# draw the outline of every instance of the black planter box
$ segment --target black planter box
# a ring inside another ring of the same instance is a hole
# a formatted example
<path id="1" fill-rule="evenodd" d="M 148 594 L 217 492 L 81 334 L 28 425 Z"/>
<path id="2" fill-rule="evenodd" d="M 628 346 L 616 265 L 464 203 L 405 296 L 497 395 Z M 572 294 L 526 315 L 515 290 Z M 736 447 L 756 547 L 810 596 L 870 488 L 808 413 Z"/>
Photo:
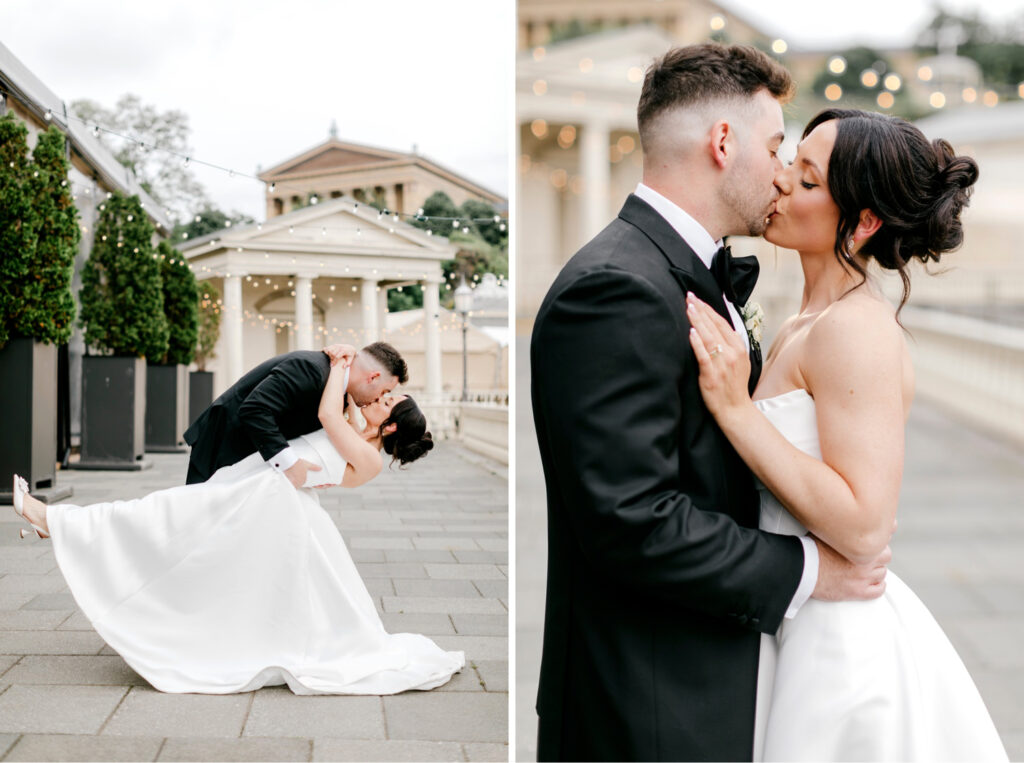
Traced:
<path id="1" fill-rule="evenodd" d="M 149 452 L 184 452 L 188 450 L 184 442 L 183 435 L 188 426 L 189 384 L 187 367 L 181 364 L 173 365 L 148 364 L 146 371 L 145 442 L 145 450 Z"/>
<path id="2" fill-rule="evenodd" d="M 153 463 L 144 460 L 146 364 L 142 358 L 99 356 L 84 356 L 82 360 L 82 414 L 81 459 L 70 464 L 70 468 L 83 469 L 138 470 L 150 467 Z"/>
<path id="3" fill-rule="evenodd" d="M 188 424 L 190 425 L 213 403 L 213 373 L 206 371 L 192 371 L 189 376 L 189 405 Z"/>
<path id="4" fill-rule="evenodd" d="M 0 401 L 3 423 L 0 439 L 0 503 L 10 504 L 12 500 L 12 475 L 18 473 L 29 482 L 31 494 L 45 502 L 52 503 L 72 495 L 71 487 L 58 488 L 56 482 L 57 427 L 58 351 L 57 346 L 44 344 L 29 338 L 17 338 L 9 341 L 0 351 Z"/>

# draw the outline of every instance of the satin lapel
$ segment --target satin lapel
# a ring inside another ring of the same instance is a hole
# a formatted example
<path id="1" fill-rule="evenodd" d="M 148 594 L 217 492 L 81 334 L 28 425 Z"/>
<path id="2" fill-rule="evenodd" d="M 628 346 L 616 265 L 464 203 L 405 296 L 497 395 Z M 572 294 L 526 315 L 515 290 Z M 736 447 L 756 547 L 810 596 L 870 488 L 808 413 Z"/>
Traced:
<path id="1" fill-rule="evenodd" d="M 751 372 L 748 384 L 748 392 L 752 396 L 758 383 L 761 373 L 763 365 L 761 350 L 759 344 L 753 342 L 751 337 L 751 350 L 750 354 L 751 368 Z"/>
<path id="2" fill-rule="evenodd" d="M 732 321 L 725 304 L 721 290 L 711 273 L 697 255 L 664 218 L 648 204 L 634 194 L 630 194 L 619 214 L 620 218 L 636 227 L 655 244 L 669 263 L 669 269 L 683 292 L 693 291 L 696 296 L 708 304 L 732 326 Z"/>

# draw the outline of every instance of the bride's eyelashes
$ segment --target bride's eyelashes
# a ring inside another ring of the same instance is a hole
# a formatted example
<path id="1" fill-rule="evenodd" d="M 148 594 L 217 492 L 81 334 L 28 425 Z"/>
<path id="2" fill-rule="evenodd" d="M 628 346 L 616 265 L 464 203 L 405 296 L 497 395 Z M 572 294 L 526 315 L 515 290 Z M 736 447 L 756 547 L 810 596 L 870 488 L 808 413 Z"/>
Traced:
<path id="1" fill-rule="evenodd" d="M 817 187 L 819 186 L 816 184 L 809 183 L 805 181 L 801 181 L 800 183 L 805 189 L 810 190 Z"/>

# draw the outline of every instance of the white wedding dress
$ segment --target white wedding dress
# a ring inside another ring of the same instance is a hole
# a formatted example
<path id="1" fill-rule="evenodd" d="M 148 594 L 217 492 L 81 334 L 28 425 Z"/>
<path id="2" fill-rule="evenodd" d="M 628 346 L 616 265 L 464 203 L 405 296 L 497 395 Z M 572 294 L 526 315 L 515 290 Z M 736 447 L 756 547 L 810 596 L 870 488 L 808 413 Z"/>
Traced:
<path id="1" fill-rule="evenodd" d="M 65 504 L 48 507 L 47 517 L 56 558 L 76 602 L 102 638 L 159 691 L 226 694 L 286 683 L 295 694 L 386 694 L 439 687 L 464 666 L 464 653 L 444 651 L 424 635 L 386 633 L 370 596 L 334 523 L 321 507 L 316 489 L 295 490 L 285 476 L 272 470 L 257 453 L 236 464 L 218 470 L 208 482 L 171 488 L 134 500 L 79 506 Z M 323 471 L 311 472 L 307 484 L 340 484 L 346 465 L 322 430 L 288 442 L 300 456 L 321 466 Z"/>
<path id="2" fill-rule="evenodd" d="M 1006 761 L 1007 756 L 996 729 L 973 682 L 950 642 L 922 602 L 892 571 L 887 572 L 885 595 L 873 601 L 827 602 L 809 599 L 792 619 L 785 620 L 775 636 L 762 635 L 758 685 L 755 760 L 874 761 Z M 785 438 L 806 453 L 821 459 L 814 399 L 801 389 L 755 403 Z M 803 535 L 808 531 L 761 485 L 760 529 L 778 534 Z"/>

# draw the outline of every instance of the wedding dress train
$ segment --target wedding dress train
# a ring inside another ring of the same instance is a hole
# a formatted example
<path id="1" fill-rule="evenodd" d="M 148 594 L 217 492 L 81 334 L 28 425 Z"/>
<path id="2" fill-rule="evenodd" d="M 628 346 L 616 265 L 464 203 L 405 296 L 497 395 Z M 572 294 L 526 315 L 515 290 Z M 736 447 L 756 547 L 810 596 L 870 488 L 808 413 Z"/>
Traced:
<path id="1" fill-rule="evenodd" d="M 295 694 L 386 694 L 439 687 L 464 666 L 463 652 L 446 652 L 421 634 L 387 634 L 371 598 L 334 523 L 320 505 L 316 489 L 296 490 L 285 477 L 268 467 L 258 453 L 219 471 L 207 482 L 161 490 L 140 499 L 79 506 L 66 504 L 50 506 L 47 513 L 56 559 L 78 605 L 103 639 L 135 670 L 160 691 L 225 694 L 286 683 Z M 289 442 L 301 457 L 320 465 L 323 471 L 311 472 L 306 484 L 340 483 L 346 466 L 322 430 Z"/>
<path id="2" fill-rule="evenodd" d="M 785 620 L 775 636 L 762 635 L 758 688 L 755 760 L 873 761 L 1007 761 L 1006 752 L 980 695 L 955 650 L 925 606 L 892 570 L 888 571 L 884 596 L 872 601 L 827 602 L 809 599 L 793 619 Z M 801 389 L 755 403 L 787 440 L 808 454 L 821 458 L 814 399 Z M 760 529 L 779 534 L 804 535 L 807 530 L 761 485 Z"/>

